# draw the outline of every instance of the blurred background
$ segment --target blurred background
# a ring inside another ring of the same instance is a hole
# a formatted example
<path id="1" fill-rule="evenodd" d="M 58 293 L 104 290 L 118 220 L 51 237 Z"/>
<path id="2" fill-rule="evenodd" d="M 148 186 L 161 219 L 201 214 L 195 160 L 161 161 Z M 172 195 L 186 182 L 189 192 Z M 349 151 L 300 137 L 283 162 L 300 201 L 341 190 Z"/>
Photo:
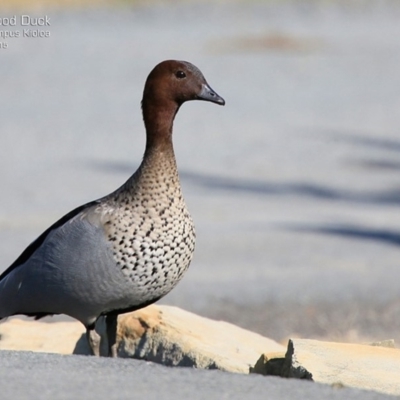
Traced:
<path id="1" fill-rule="evenodd" d="M 400 3 L 394 1 L 266 1 L 56 1 L 0 0 L 0 18 L 24 15 L 49 17 L 52 25 L 38 28 L 50 32 L 50 38 L 0 38 L 7 48 L 0 48 L 0 193 L 0 271 L 6 269 L 30 242 L 58 218 L 76 206 L 109 193 L 122 184 L 139 165 L 144 150 L 145 138 L 140 108 L 143 85 L 149 71 L 161 60 L 174 58 L 190 61 L 199 67 L 212 87 L 227 101 L 224 108 L 201 102 L 185 103 L 175 121 L 174 142 L 184 195 L 197 227 L 197 248 L 191 267 L 179 286 L 161 301 L 214 318 L 226 320 L 279 340 L 292 336 L 361 342 L 394 338 L 400 343 L 400 30 Z M 22 26 L 2 26 L 0 31 L 22 31 Z"/>

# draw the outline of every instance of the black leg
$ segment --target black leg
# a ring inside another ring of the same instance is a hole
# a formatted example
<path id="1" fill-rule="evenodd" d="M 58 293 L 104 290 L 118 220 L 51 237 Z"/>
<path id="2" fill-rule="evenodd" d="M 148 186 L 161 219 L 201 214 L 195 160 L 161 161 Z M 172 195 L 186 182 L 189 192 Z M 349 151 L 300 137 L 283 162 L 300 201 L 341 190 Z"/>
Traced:
<path id="1" fill-rule="evenodd" d="M 106 318 L 106 329 L 108 341 L 108 356 L 113 358 L 117 357 L 117 345 L 116 341 L 117 331 L 117 320 L 118 316 L 116 315 L 107 315 Z"/>
<path id="2" fill-rule="evenodd" d="M 92 324 L 86 327 L 86 335 L 88 342 L 89 346 L 92 350 L 92 354 L 96 356 L 100 356 L 100 346 L 101 338 L 99 334 L 95 331 L 95 323 Z"/>

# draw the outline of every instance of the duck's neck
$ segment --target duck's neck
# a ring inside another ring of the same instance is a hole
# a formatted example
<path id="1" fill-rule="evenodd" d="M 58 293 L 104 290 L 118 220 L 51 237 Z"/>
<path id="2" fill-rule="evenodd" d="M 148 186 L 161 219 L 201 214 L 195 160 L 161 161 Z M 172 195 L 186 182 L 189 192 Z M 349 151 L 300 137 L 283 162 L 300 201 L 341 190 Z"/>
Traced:
<path id="1" fill-rule="evenodd" d="M 144 122 L 146 130 L 146 148 L 144 157 L 149 156 L 155 152 L 160 152 L 164 153 L 173 152 L 172 136 L 173 124 L 174 119 L 179 107 L 175 102 L 164 102 L 161 104 L 157 104 L 153 100 L 151 103 L 143 100 L 142 105 Z"/>
<path id="2" fill-rule="evenodd" d="M 161 184 L 167 186 L 169 192 L 180 192 L 180 186 L 172 140 L 172 131 L 174 118 L 179 108 L 175 103 L 163 106 L 144 103 L 142 103 L 144 121 L 147 135 L 146 143 L 146 147 L 142 163 L 137 171 L 124 185 L 124 189 L 129 191 L 134 190 L 135 192 L 144 190 L 147 191 L 155 189 Z"/>

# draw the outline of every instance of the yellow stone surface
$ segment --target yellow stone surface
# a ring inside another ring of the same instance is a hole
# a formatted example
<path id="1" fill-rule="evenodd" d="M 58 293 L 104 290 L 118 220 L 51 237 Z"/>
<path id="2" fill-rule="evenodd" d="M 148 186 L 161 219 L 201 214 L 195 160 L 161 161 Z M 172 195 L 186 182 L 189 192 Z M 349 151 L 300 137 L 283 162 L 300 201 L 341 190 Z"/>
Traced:
<path id="1" fill-rule="evenodd" d="M 17 319 L 12 319 L 0 324 L 0 350 L 20 350 L 66 354 L 72 354 L 74 350 L 77 341 L 85 331 L 84 326 L 78 322 L 60 322 L 50 323 L 33 321 L 29 321 Z"/>

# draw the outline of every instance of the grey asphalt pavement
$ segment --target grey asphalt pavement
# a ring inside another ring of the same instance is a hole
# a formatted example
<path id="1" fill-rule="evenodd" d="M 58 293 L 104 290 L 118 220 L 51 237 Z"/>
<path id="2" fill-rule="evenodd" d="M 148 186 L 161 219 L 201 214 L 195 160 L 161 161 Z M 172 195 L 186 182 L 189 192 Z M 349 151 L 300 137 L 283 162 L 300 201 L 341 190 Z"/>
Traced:
<path id="1" fill-rule="evenodd" d="M 50 354 L 38 354 L 26 352 L 18 352 L 0 351 L 0 379 L 2 400 L 19 399 L 58 400 L 77 399 L 97 399 L 117 400 L 145 398 L 149 400 L 171 399 L 178 400 L 182 399 L 202 400 L 207 399 L 224 400 L 266 398 L 286 400 L 295 398 L 313 400 L 319 399 L 334 400 L 338 399 L 355 400 L 389 400 L 395 397 L 376 393 L 347 388 L 337 389 L 307 381 L 250 375 L 231 374 L 215 370 L 209 371 L 186 368 L 172 368 L 136 360 L 98 358 L 81 356 L 65 356 Z"/>

